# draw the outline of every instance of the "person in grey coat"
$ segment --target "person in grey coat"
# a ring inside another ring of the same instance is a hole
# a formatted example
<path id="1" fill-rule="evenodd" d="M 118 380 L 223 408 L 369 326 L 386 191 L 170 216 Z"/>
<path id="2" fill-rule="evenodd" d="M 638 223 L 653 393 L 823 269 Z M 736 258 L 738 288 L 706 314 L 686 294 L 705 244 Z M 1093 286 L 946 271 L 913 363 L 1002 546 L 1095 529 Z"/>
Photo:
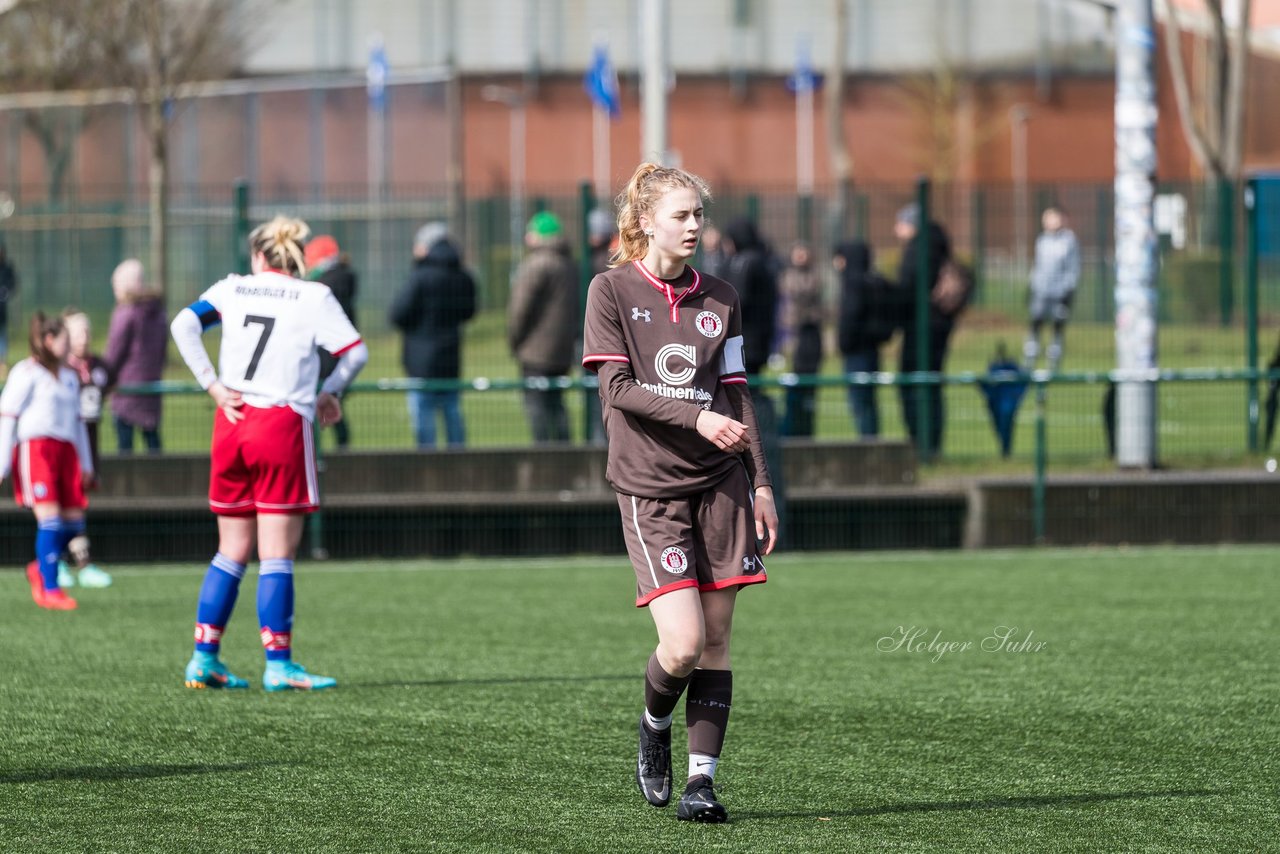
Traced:
<path id="1" fill-rule="evenodd" d="M 1040 351 L 1041 328 L 1047 323 L 1052 324 L 1052 338 L 1047 351 L 1047 363 L 1050 371 L 1057 371 L 1063 355 L 1064 334 L 1081 271 L 1080 251 L 1075 234 L 1067 227 L 1064 213 L 1059 208 L 1049 207 L 1042 214 L 1043 231 L 1036 240 L 1034 263 L 1031 277 L 1029 299 L 1030 331 L 1024 347 L 1024 368 L 1029 371 L 1034 370 Z"/>

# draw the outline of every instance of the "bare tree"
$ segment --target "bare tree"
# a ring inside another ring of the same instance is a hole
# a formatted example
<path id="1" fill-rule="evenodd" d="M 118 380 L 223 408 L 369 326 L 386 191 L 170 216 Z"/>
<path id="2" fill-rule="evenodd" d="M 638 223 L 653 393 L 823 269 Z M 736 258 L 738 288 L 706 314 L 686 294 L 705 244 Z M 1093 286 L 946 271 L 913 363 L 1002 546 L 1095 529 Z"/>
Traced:
<path id="1" fill-rule="evenodd" d="M 97 0 L 19 0 L 0 13 L 0 89 L 17 92 L 65 92 L 97 85 L 106 69 L 101 43 L 83 28 L 83 23 L 92 13 Z M 51 202 L 61 199 L 76 140 L 87 124 L 91 115 L 78 106 L 21 110 L 21 121 L 39 143 L 45 157 L 47 197 Z"/>
<path id="2" fill-rule="evenodd" d="M 1196 161 L 1204 172 L 1220 180 L 1235 182 L 1240 174 L 1243 156 L 1243 107 L 1249 55 L 1249 34 L 1252 0 L 1238 0 L 1239 21 L 1235 29 L 1228 26 L 1222 0 L 1204 0 L 1210 28 L 1205 35 L 1206 55 L 1203 90 L 1194 99 L 1182 47 L 1182 27 L 1173 5 L 1167 0 L 1156 0 L 1166 22 L 1165 45 L 1184 135 Z M 1198 114 L 1193 110 L 1196 104 L 1203 106 L 1203 112 Z"/>
<path id="3" fill-rule="evenodd" d="M 226 77 L 239 68 L 245 52 L 246 31 L 242 30 L 238 5 L 221 0 L 99 0 L 87 25 L 103 41 L 115 84 L 130 88 L 143 109 L 150 156 L 149 175 L 150 264 L 152 280 L 159 288 L 168 289 L 168 273 L 169 115 L 179 89 L 183 84 Z"/>

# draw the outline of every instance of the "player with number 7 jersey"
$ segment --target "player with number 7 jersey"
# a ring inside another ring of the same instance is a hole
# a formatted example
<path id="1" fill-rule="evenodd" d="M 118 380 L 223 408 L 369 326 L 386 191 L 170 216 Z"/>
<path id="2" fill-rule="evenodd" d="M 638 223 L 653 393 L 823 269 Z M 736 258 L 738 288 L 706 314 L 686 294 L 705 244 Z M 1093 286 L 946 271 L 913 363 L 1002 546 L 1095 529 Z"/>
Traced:
<path id="1" fill-rule="evenodd" d="M 240 581 L 256 544 L 260 564 L 258 598 L 261 635 L 267 658 L 264 686 L 269 690 L 328 688 L 335 680 L 310 674 L 292 661 L 293 563 L 301 537 L 303 517 L 319 506 L 312 420 L 328 426 L 342 417 L 338 397 L 368 360 L 368 350 L 329 288 L 306 280 L 303 242 L 309 231 L 303 222 L 279 216 L 250 233 L 252 276 L 232 275 L 213 285 L 174 319 L 171 330 L 179 351 L 200 384 L 216 400 L 211 458 L 209 505 L 218 518 L 219 550 L 210 565 L 200 597 L 195 632 L 196 649 L 184 677 L 187 687 L 245 688 L 247 682 L 232 675 L 218 658 L 221 635 L 233 608 Z M 213 366 L 203 344 L 202 333 L 220 323 L 222 330 L 218 369 Z M 317 350 L 323 348 L 339 359 L 317 396 L 320 366 Z"/>

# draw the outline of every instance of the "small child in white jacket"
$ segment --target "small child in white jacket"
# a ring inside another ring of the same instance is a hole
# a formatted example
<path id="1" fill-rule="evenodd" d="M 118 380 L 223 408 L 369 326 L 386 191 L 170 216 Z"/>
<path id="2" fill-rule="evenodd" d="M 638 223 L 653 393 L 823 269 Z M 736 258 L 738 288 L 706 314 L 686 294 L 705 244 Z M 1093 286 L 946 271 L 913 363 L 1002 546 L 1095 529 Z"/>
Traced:
<path id="1" fill-rule="evenodd" d="M 1081 262 L 1079 247 L 1075 234 L 1066 225 L 1065 215 L 1059 208 L 1051 207 L 1043 211 L 1042 220 L 1043 231 L 1036 240 L 1034 263 L 1030 284 L 1029 304 L 1030 330 L 1024 348 L 1024 368 L 1029 371 L 1034 369 L 1040 352 L 1040 335 L 1042 326 L 1047 322 L 1052 324 L 1053 333 L 1047 354 L 1048 370 L 1056 371 L 1062 359 L 1065 327 L 1070 315 L 1071 306 L 1080 276 Z"/>

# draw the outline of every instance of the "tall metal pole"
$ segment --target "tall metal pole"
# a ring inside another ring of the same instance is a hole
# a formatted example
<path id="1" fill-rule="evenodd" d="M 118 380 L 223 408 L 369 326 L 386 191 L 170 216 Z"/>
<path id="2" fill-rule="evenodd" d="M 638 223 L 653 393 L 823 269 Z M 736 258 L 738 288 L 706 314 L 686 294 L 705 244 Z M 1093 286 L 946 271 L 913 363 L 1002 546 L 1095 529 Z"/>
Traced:
<path id="1" fill-rule="evenodd" d="M 367 132 L 367 181 L 369 200 L 372 207 L 368 222 L 368 257 L 365 263 L 375 276 L 386 275 L 384 237 L 385 195 L 387 187 L 387 80 L 389 71 L 385 49 L 381 35 L 375 34 L 370 38 L 369 55 L 366 70 L 368 105 Z"/>
<path id="2" fill-rule="evenodd" d="M 445 91 L 446 112 L 449 129 L 448 157 L 446 167 L 446 181 L 448 185 L 448 216 L 452 232 L 462 245 L 466 245 L 467 231 L 465 184 L 465 128 L 463 116 L 463 99 L 461 75 L 456 53 L 457 13 L 455 0 L 444 0 L 444 42 L 446 46 L 446 64 L 449 75 Z"/>
<path id="3" fill-rule="evenodd" d="M 249 212 L 250 198 L 248 181 L 239 178 L 234 184 L 234 240 L 236 264 L 236 271 L 242 275 L 248 275 L 251 270 L 251 262 L 248 244 L 248 238 L 250 231 L 250 216 Z"/>
<path id="4" fill-rule="evenodd" d="M 611 153 L 610 149 L 611 141 L 610 116 L 606 109 L 596 105 L 593 109 L 593 172 L 595 199 L 608 200 L 611 195 Z"/>
<path id="5" fill-rule="evenodd" d="M 1011 134 L 1011 175 L 1013 187 L 1015 258 L 1018 274 L 1025 277 L 1027 269 L 1029 240 L 1027 230 L 1030 218 L 1028 192 L 1028 177 L 1027 124 L 1029 117 L 1029 109 L 1021 104 L 1015 104 L 1008 112 Z"/>
<path id="6" fill-rule="evenodd" d="M 1252 370 L 1259 369 L 1258 319 L 1259 253 L 1259 204 L 1257 179 L 1250 178 L 1245 186 L 1246 241 L 1245 318 L 1246 344 L 1246 367 Z M 1259 449 L 1259 389 L 1257 380 L 1249 380 L 1247 387 L 1247 448 L 1253 453 Z"/>
<path id="7" fill-rule="evenodd" d="M 524 244 L 523 240 L 526 218 L 525 211 L 527 190 L 526 183 L 526 111 L 523 98 L 519 98 L 511 105 L 510 123 L 511 201 L 511 237 L 514 262 L 522 257 Z"/>
<path id="8" fill-rule="evenodd" d="M 667 71 L 665 44 L 667 25 L 667 0 L 642 0 L 641 11 L 641 84 L 642 136 L 641 157 L 669 166 L 671 156 L 668 148 Z"/>
<path id="9" fill-rule="evenodd" d="M 504 104 L 509 109 L 509 171 L 510 175 L 509 202 L 509 236 L 513 265 L 519 261 L 523 253 L 523 238 L 525 226 L 526 182 L 526 106 L 523 94 L 517 90 L 502 86 L 488 85 L 481 89 L 481 100 Z"/>
<path id="10" fill-rule="evenodd" d="M 1154 65 L 1155 35 L 1151 0 L 1119 0 L 1115 21 L 1117 53 L 1115 121 L 1116 130 L 1115 223 L 1116 261 L 1115 303 L 1117 369 L 1122 372 L 1150 371 L 1157 367 L 1157 303 L 1156 282 L 1158 241 L 1154 226 L 1153 203 L 1155 193 L 1157 104 Z M 1116 388 L 1116 462 L 1121 467 L 1151 468 L 1156 462 L 1156 388 L 1154 382 L 1122 377 Z"/>
<path id="11" fill-rule="evenodd" d="M 930 277 L 929 255 L 930 239 L 930 182 L 928 178 L 921 178 L 917 181 L 916 200 L 918 215 L 915 267 L 915 315 L 913 320 L 916 336 L 916 374 L 930 371 L 929 313 L 931 290 L 934 283 Z M 931 390 L 927 384 L 918 380 L 911 392 L 915 397 L 917 412 L 917 448 L 920 458 L 927 462 L 932 462 L 934 450 L 930 442 L 933 420 L 939 414 L 930 411 Z"/>
<path id="12" fill-rule="evenodd" d="M 810 61 L 807 36 L 798 42 L 796 67 L 791 83 L 796 95 L 796 160 L 797 212 L 798 220 L 797 235 L 800 240 L 807 243 L 812 240 L 811 228 L 815 175 L 814 121 L 816 77 Z"/>

